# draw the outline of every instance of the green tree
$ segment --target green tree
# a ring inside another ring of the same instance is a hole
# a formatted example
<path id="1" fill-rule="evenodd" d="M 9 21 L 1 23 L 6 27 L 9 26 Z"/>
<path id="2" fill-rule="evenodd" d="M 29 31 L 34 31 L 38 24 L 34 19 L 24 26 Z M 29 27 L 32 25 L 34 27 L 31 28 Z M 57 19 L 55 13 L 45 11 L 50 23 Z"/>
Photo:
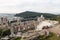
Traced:
<path id="1" fill-rule="evenodd" d="M 2 37 L 3 35 L 3 37 L 11 34 L 10 29 L 3 31 Z"/>
<path id="2" fill-rule="evenodd" d="M 4 30 L 0 29 L 0 37 L 1 35 L 3 31 Z"/>
<path id="3" fill-rule="evenodd" d="M 57 16 L 56 19 L 57 22 L 58 20 L 60 24 L 60 16 Z"/>
<path id="4" fill-rule="evenodd" d="M 21 37 L 16 37 L 18 38 L 14 38 L 13 40 L 21 40 Z"/>
<path id="5" fill-rule="evenodd" d="M 0 29 L 0 38 L 1 38 L 3 31 L 3 29 Z"/>

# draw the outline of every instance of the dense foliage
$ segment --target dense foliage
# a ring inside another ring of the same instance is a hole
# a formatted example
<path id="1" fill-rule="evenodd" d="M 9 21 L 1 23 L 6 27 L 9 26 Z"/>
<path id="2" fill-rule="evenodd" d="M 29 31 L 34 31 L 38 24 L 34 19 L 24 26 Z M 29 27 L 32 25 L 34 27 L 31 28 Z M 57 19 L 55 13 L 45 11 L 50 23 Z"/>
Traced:
<path id="1" fill-rule="evenodd" d="M 4 31 L 2 30 L 0 30 L 0 36 L 3 37 L 11 34 L 10 31 L 10 29 Z"/>
<path id="2" fill-rule="evenodd" d="M 40 36 L 40 40 L 60 40 L 60 36 L 56 36 L 58 35 L 54 33 L 50 33 L 50 35 L 46 37 L 47 36 Z"/>
<path id="3" fill-rule="evenodd" d="M 44 15 L 45 18 L 54 19 L 57 15 L 52 14 L 48 13 L 41 13 L 35 12 L 25 11 L 27 12 L 23 12 L 15 15 L 16 16 L 26 18 L 34 18 L 39 16 Z"/>
<path id="4" fill-rule="evenodd" d="M 59 21 L 60 24 L 60 16 L 58 16 L 57 15 L 56 20 Z"/>
<path id="5" fill-rule="evenodd" d="M 14 38 L 13 40 L 21 40 L 21 37 L 16 37 L 18 38 Z"/>
<path id="6" fill-rule="evenodd" d="M 4 30 L 0 29 L 0 38 L 1 38 L 3 31 Z"/>

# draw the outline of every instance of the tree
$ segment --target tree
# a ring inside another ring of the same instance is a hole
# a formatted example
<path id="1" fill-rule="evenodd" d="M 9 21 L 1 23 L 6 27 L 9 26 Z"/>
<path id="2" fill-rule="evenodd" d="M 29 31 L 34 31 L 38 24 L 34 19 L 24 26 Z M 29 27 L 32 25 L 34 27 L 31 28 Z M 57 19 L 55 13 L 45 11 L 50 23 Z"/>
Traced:
<path id="1" fill-rule="evenodd" d="M 0 38 L 1 38 L 3 31 L 4 30 L 0 29 Z"/>
<path id="2" fill-rule="evenodd" d="M 0 29 L 0 37 L 1 35 L 3 31 L 4 30 Z"/>
<path id="3" fill-rule="evenodd" d="M 56 19 L 57 22 L 58 20 L 60 24 L 60 16 L 57 16 Z"/>
<path id="4" fill-rule="evenodd" d="M 18 38 L 14 38 L 13 40 L 21 40 L 21 37 L 16 37 Z"/>
<path id="5" fill-rule="evenodd" d="M 11 34 L 10 29 L 3 31 L 2 37 L 3 35 L 3 37 Z"/>

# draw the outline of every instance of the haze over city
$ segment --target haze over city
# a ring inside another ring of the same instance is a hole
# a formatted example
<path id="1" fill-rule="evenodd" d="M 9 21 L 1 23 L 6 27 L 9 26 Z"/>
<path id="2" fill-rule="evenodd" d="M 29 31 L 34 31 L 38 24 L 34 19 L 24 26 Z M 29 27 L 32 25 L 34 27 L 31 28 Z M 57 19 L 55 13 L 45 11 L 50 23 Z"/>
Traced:
<path id="1" fill-rule="evenodd" d="M 33 11 L 37 12 L 50 13 L 57 14 L 58 13 L 59 15 L 60 11 L 60 0 L 0 0 L 0 13 L 12 13 L 10 14 L 14 13 L 18 13 L 26 11 Z"/>

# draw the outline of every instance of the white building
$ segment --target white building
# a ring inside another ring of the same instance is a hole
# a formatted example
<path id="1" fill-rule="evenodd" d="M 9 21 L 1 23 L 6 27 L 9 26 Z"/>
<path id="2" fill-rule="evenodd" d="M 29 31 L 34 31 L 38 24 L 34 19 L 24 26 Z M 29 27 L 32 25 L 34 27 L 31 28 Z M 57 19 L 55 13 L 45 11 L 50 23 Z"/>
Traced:
<path id="1" fill-rule="evenodd" d="M 42 14 L 41 16 L 37 18 L 37 21 L 40 22 L 46 19 L 44 17 Z"/>
<path id="2" fill-rule="evenodd" d="M 54 25 L 53 21 L 47 20 L 41 22 L 37 25 L 36 30 L 42 30 L 42 28 L 46 26 L 51 27 L 55 26 Z M 56 23 L 56 22 L 55 21 L 55 23 Z"/>

